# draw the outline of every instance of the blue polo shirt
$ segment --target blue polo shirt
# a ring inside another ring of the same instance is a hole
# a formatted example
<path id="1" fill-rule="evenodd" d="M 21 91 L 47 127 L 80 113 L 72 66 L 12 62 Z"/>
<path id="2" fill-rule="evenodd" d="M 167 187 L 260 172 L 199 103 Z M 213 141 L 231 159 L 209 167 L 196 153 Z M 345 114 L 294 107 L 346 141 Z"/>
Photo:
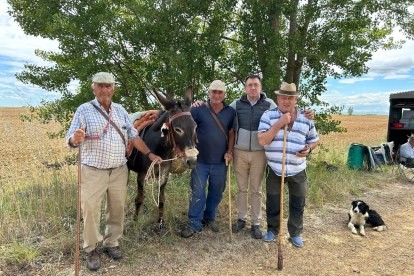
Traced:
<path id="1" fill-rule="evenodd" d="M 196 132 L 198 141 L 197 148 L 199 152 L 197 159 L 198 162 L 207 163 L 220 163 L 225 162 L 224 155 L 227 150 L 227 146 L 225 137 L 222 131 L 210 113 L 205 104 L 199 107 L 192 107 L 190 111 L 194 120 L 197 124 Z M 223 108 L 217 115 L 218 118 L 226 132 L 227 136 L 228 136 L 230 130 L 235 127 L 235 110 L 229 106 L 223 101 Z M 213 109 L 210 107 L 211 111 L 215 113 Z M 209 99 L 208 102 L 210 104 Z"/>

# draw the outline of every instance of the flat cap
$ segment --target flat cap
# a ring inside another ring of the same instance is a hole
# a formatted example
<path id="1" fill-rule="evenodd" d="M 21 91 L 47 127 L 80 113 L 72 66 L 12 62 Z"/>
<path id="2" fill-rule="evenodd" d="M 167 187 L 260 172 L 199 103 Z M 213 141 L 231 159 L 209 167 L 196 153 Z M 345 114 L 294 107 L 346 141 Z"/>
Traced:
<path id="1" fill-rule="evenodd" d="M 220 80 L 215 80 L 210 84 L 209 88 L 209 92 L 210 91 L 216 90 L 225 92 L 225 83 Z"/>
<path id="2" fill-rule="evenodd" d="M 115 84 L 115 80 L 113 75 L 111 73 L 103 72 L 97 72 L 92 78 L 92 82 L 94 83 L 111 84 Z"/>

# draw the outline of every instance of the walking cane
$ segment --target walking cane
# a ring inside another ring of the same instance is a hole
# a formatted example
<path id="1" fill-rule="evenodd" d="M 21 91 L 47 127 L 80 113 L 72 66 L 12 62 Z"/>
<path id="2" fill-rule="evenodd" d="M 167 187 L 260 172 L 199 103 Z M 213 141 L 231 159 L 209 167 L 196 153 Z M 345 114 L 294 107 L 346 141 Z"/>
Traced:
<path id="1" fill-rule="evenodd" d="M 232 223 L 231 216 L 231 186 L 230 169 L 230 165 L 228 161 L 228 159 L 226 159 L 226 166 L 228 166 L 228 191 L 229 203 L 228 201 L 229 207 L 229 240 L 231 244 L 232 242 L 232 228 L 231 221 Z"/>
<path id="2" fill-rule="evenodd" d="M 285 125 L 284 132 L 283 148 L 282 167 L 281 185 L 280 198 L 280 212 L 279 217 L 280 215 L 279 222 L 279 236 L 278 255 L 278 269 L 281 270 L 283 269 L 283 205 L 284 185 L 284 179 L 285 161 L 286 145 L 287 129 L 287 125 Z"/>
<path id="3" fill-rule="evenodd" d="M 77 216 L 76 237 L 76 249 L 75 272 L 75 276 L 79 276 L 79 259 L 80 251 L 79 253 L 80 235 L 80 218 L 81 198 L 81 145 L 79 145 L 78 158 L 78 187 L 77 208 Z"/>

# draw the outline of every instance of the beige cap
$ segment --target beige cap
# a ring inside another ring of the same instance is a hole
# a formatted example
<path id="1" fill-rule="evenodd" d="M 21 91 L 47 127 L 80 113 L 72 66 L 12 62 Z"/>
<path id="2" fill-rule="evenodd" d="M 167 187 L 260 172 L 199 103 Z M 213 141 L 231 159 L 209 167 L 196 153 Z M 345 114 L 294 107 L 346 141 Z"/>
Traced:
<path id="1" fill-rule="evenodd" d="M 216 90 L 225 92 L 225 83 L 219 80 L 215 80 L 210 84 L 209 88 L 209 92 L 210 91 Z"/>
<path id="2" fill-rule="evenodd" d="M 97 72 L 92 78 L 92 82 L 94 83 L 111 84 L 115 84 L 115 80 L 113 75 L 111 73 L 103 72 Z"/>
<path id="3" fill-rule="evenodd" d="M 299 96 L 299 94 L 296 90 L 296 85 L 293 83 L 290 84 L 285 82 L 285 83 L 282 84 L 280 90 L 276 91 L 275 90 L 275 94 L 279 95 L 292 96 Z"/>

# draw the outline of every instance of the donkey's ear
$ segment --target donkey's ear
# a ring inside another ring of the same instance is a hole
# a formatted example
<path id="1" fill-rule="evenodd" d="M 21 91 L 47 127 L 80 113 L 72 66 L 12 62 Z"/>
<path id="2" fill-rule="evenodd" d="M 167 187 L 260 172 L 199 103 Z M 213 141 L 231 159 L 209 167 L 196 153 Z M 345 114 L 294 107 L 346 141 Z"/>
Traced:
<path id="1" fill-rule="evenodd" d="M 185 94 L 185 105 L 189 107 L 191 107 L 192 103 L 193 95 L 193 86 L 191 85 L 187 87 Z"/>
<path id="2" fill-rule="evenodd" d="M 173 108 L 174 108 L 174 103 L 170 100 L 167 99 L 158 92 L 155 87 L 152 87 L 152 90 L 155 95 L 162 106 L 163 106 L 164 110 L 169 110 Z"/>

